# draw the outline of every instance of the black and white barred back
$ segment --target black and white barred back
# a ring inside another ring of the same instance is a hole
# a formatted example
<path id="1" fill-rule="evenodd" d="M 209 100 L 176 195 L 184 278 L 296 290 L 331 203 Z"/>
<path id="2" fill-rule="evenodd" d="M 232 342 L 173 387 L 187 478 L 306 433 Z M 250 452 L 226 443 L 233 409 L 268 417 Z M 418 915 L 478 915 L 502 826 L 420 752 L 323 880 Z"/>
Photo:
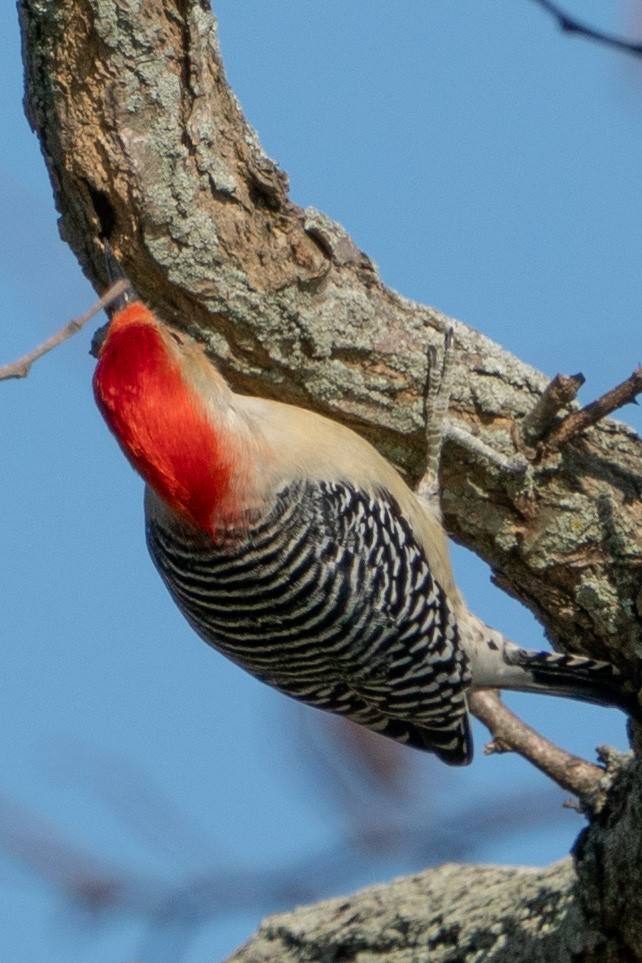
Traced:
<path id="1" fill-rule="evenodd" d="M 457 623 L 447 597 L 431 575 L 425 555 L 392 498 L 383 492 L 376 497 L 343 484 L 309 481 L 282 488 L 270 513 L 241 532 L 220 532 L 215 541 L 195 537 L 185 528 L 165 527 L 157 520 L 147 518 L 147 541 L 151 556 L 177 605 L 200 637 L 258 678 L 304 703 L 336 713 L 406 744 L 432 751 L 448 763 L 466 764 L 473 755 L 465 696 L 471 677 L 468 660 L 460 645 Z"/>

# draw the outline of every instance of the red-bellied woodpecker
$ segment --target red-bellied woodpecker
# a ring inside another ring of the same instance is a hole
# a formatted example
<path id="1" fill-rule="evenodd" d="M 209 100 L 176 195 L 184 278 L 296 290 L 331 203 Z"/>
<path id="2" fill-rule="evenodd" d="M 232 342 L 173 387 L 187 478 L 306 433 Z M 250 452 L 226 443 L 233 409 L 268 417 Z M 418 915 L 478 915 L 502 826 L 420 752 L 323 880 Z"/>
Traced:
<path id="1" fill-rule="evenodd" d="M 315 413 L 278 402 L 234 394 L 194 340 L 163 325 L 142 303 L 134 301 L 115 313 L 100 351 L 93 385 L 98 406 L 128 459 L 147 483 L 145 503 L 147 542 L 153 561 L 180 610 L 200 637 L 258 678 L 302 702 L 342 715 L 403 743 L 432 751 L 450 765 L 469 762 L 472 752 L 466 696 L 471 686 L 534 690 L 614 705 L 635 713 L 635 697 L 620 690 L 618 674 L 607 664 L 577 656 L 524 651 L 469 612 L 454 582 L 439 511 L 422 502 L 381 455 L 356 433 Z"/>

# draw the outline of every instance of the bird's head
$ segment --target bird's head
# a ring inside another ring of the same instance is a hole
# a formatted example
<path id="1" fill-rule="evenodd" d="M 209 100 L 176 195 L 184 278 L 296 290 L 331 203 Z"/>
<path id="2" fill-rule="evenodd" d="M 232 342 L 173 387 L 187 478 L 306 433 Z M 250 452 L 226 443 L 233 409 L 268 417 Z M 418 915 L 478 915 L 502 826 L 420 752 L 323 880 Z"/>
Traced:
<path id="1" fill-rule="evenodd" d="M 98 361 L 93 380 L 95 397 L 102 415 L 134 468 L 175 513 L 201 530 L 212 532 L 213 516 L 218 507 L 228 496 L 235 459 L 231 440 L 222 429 L 231 393 L 225 382 L 193 339 L 164 325 L 140 301 L 133 301 L 114 314 L 98 352 Z"/>

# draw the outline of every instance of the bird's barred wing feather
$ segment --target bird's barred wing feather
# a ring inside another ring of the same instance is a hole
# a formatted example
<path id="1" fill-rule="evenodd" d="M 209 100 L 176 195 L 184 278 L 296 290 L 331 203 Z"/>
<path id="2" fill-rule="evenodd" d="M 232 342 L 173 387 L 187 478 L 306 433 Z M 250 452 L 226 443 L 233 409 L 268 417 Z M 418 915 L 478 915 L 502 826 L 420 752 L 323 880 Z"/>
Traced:
<path id="1" fill-rule="evenodd" d="M 148 516 L 147 537 L 151 556 L 176 603 L 201 637 L 252 674 L 300 701 L 344 716 L 406 744 L 433 751 L 446 761 L 457 765 L 469 761 L 472 752 L 465 693 L 470 683 L 470 671 L 451 606 L 432 576 L 423 551 L 392 498 L 384 493 L 369 494 L 343 483 L 305 481 L 281 490 L 267 515 L 242 530 L 220 532 L 216 540 L 205 541 L 187 528 L 165 527 L 159 517 Z"/>

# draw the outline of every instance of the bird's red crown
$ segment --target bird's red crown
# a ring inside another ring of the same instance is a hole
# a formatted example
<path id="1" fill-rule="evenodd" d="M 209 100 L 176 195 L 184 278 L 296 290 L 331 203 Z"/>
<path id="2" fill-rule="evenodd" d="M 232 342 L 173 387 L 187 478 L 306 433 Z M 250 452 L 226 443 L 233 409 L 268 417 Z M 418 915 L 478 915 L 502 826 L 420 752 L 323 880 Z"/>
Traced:
<path id="1" fill-rule="evenodd" d="M 145 480 L 175 512 L 205 531 L 212 532 L 212 518 L 217 506 L 228 493 L 231 470 L 231 464 L 201 400 L 183 376 L 180 357 L 170 341 L 171 336 L 144 305 L 137 302 L 127 306 L 114 317 L 102 346 L 93 380 L 95 397 L 101 413 L 133 466 Z"/>

